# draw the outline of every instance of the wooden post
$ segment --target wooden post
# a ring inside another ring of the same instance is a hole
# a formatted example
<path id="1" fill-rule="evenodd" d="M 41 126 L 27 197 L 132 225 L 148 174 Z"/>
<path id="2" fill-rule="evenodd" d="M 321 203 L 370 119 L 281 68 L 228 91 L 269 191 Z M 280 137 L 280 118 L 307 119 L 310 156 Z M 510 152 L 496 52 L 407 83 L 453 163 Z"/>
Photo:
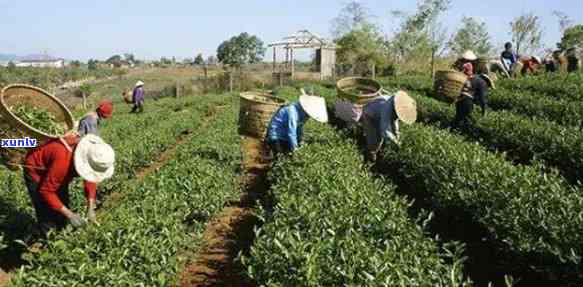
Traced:
<path id="1" fill-rule="evenodd" d="M 291 68 L 291 73 L 290 80 L 293 80 L 295 71 L 294 54 L 293 48 L 290 48 L 290 52 Z"/>
<path id="2" fill-rule="evenodd" d="M 208 72 L 208 67 L 206 61 L 203 65 L 204 78 L 203 81 L 203 93 L 205 93 L 205 95 L 208 91 Z"/>
<path id="3" fill-rule="evenodd" d="M 290 62 L 289 63 L 290 57 L 290 49 L 286 47 L 286 65 L 285 63 L 286 72 L 289 68 Z"/>
<path id="4" fill-rule="evenodd" d="M 178 99 L 179 97 L 180 99 L 180 86 L 179 81 L 176 81 L 175 85 L 176 93 L 175 97 Z"/>
<path id="5" fill-rule="evenodd" d="M 371 69 L 372 75 L 372 79 L 376 79 L 376 65 L 377 64 L 373 63 Z"/>
<path id="6" fill-rule="evenodd" d="M 85 92 L 82 92 L 83 100 L 83 108 L 86 112 L 87 110 L 87 96 Z"/>
<path id="7" fill-rule="evenodd" d="M 233 73 L 231 69 L 228 73 L 229 75 L 229 90 L 232 94 L 233 90 Z"/>
<path id="8" fill-rule="evenodd" d="M 273 46 L 273 73 L 277 72 L 276 71 L 276 62 L 277 58 L 276 53 L 276 46 Z"/>

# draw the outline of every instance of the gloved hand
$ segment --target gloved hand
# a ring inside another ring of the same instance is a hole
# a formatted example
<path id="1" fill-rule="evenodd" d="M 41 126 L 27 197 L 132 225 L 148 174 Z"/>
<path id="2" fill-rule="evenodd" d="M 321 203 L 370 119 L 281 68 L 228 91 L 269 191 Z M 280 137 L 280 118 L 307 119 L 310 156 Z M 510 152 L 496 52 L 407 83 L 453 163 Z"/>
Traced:
<path id="1" fill-rule="evenodd" d="M 97 221 L 96 216 L 95 209 L 88 209 L 87 214 L 87 218 L 89 222 L 96 223 Z"/>
<path id="2" fill-rule="evenodd" d="M 87 224 L 86 220 L 82 218 L 82 217 L 75 213 L 74 213 L 68 218 L 71 225 L 76 228 L 81 227 Z"/>
<path id="3" fill-rule="evenodd" d="M 97 223 L 96 217 L 95 206 L 96 206 L 95 201 L 91 200 L 90 200 L 88 204 L 87 211 L 87 217 L 88 221 L 93 223 Z"/>

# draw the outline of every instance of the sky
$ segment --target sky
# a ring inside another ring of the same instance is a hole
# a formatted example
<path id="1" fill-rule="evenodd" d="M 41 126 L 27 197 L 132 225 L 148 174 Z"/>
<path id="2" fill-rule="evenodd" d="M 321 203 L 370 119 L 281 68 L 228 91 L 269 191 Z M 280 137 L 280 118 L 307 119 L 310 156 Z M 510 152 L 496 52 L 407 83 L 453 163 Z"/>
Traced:
<path id="1" fill-rule="evenodd" d="M 217 46 L 223 41 L 242 32 L 255 34 L 268 44 L 299 30 L 307 29 L 324 37 L 329 37 L 331 22 L 346 2 L 342 0 L 204 0 L 168 0 L 162 1 L 138 0 L 0 0 L 0 54 L 13 54 L 22 55 L 44 53 L 72 60 L 105 59 L 114 54 L 133 53 L 139 59 L 158 59 L 162 57 L 192 58 L 200 52 L 206 56 L 215 54 Z M 542 17 L 545 44 L 552 48 L 560 38 L 558 21 L 552 14 L 553 9 L 565 12 L 576 23 L 583 23 L 583 0 L 452 0 L 451 8 L 442 18 L 443 25 L 450 33 L 455 31 L 463 16 L 472 16 L 486 23 L 494 44 L 498 47 L 509 39 L 509 22 L 526 11 Z M 399 24 L 389 13 L 394 10 L 415 11 L 416 0 L 361 0 L 375 14 L 375 20 L 389 35 Z M 303 52 L 298 58 L 306 57 L 308 52 Z"/>

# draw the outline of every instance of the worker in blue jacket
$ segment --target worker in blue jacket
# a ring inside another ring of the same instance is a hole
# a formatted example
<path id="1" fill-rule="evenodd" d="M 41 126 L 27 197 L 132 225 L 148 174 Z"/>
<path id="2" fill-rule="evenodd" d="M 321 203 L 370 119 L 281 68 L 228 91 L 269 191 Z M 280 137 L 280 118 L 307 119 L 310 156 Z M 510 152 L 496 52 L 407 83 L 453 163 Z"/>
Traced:
<path id="1" fill-rule="evenodd" d="M 370 102 L 365 105 L 361 119 L 363 126 L 366 139 L 368 152 L 367 156 L 369 161 L 374 162 L 377 160 L 377 155 L 385 141 L 389 140 L 397 145 L 400 145 L 399 132 L 399 120 L 407 124 L 411 124 L 416 121 L 417 113 L 416 102 L 403 91 L 398 91 L 395 95 L 389 96 L 381 96 Z"/>
<path id="2" fill-rule="evenodd" d="M 325 100 L 320 97 L 307 95 L 302 91 L 303 95 L 300 97 L 298 102 L 294 102 L 279 109 L 272 118 L 267 130 L 266 141 L 274 155 L 290 153 L 298 149 L 303 135 L 303 127 L 309 118 L 312 118 L 319 122 L 324 123 L 328 121 L 328 117 Z"/>

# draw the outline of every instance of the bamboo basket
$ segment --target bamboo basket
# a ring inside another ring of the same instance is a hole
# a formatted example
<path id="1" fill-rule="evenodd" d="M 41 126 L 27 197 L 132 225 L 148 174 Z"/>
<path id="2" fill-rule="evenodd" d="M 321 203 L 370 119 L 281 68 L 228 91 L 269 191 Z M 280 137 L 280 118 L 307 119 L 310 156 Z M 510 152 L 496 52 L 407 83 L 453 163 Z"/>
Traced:
<path id="1" fill-rule="evenodd" d="M 74 129 L 75 123 L 72 115 L 69 110 L 59 99 L 42 89 L 32 86 L 21 84 L 15 84 L 4 87 L 0 94 L 0 139 L 30 138 L 37 140 L 37 146 L 48 140 L 60 137 L 61 135 L 55 135 L 47 134 L 26 123 L 19 118 L 12 112 L 10 107 L 17 104 L 27 104 L 36 107 L 40 107 L 46 110 L 54 116 L 56 121 L 65 124 L 69 130 Z M 25 156 L 29 149 L 23 148 L 0 148 L 0 162 L 12 170 L 18 170 L 23 161 Z"/>
<path id="2" fill-rule="evenodd" d="M 337 93 L 339 99 L 346 100 L 359 105 L 364 105 L 369 102 L 373 100 L 381 94 L 382 88 L 381 84 L 374 80 L 366 78 L 350 77 L 352 78 L 346 78 L 339 80 L 336 84 Z"/>
<path id="3" fill-rule="evenodd" d="M 476 73 L 479 74 L 488 74 L 490 73 L 489 64 L 489 59 L 487 58 L 479 58 L 477 61 L 476 69 Z"/>
<path id="4" fill-rule="evenodd" d="M 285 100 L 263 92 L 246 92 L 240 94 L 239 130 L 239 134 L 256 138 L 263 140 L 265 138 L 268 125 L 272 118 L 279 108 L 286 104 Z"/>
<path id="5" fill-rule="evenodd" d="M 435 75 L 434 89 L 437 99 L 443 101 L 451 103 L 460 96 L 462 89 L 464 85 L 467 80 L 467 76 L 461 72 L 451 71 L 437 71 Z"/>

